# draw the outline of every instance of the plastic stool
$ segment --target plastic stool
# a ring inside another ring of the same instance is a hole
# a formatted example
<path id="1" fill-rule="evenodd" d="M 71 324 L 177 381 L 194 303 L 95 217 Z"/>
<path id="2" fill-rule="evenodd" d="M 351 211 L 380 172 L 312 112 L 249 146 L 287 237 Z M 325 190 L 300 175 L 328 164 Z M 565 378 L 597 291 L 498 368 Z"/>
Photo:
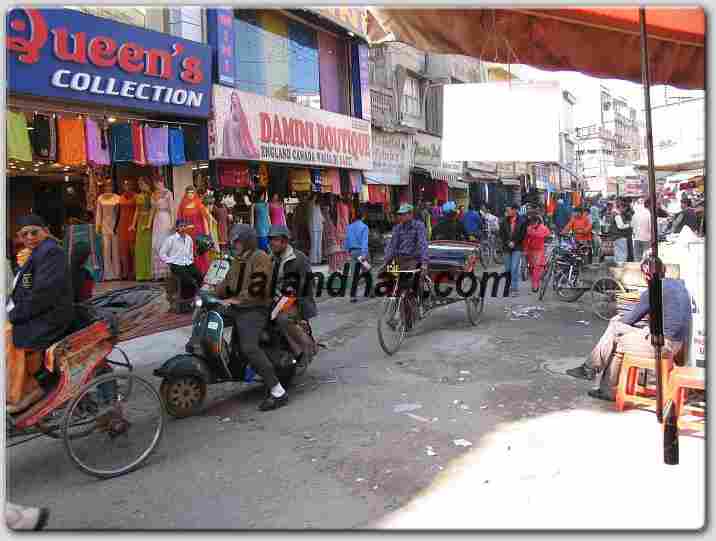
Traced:
<path id="1" fill-rule="evenodd" d="M 705 371 L 703 368 L 691 367 L 675 367 L 671 373 L 669 379 L 669 395 L 674 404 L 676 416 L 677 416 L 679 429 L 687 429 L 702 432 L 705 428 L 705 423 L 702 421 L 688 421 L 681 418 L 684 414 L 686 396 L 688 389 L 697 390 L 705 390 Z"/>
<path id="2" fill-rule="evenodd" d="M 651 357 L 642 357 L 626 353 L 615 353 L 615 355 L 621 355 L 623 359 L 620 371 L 616 395 L 616 410 L 620 412 L 624 411 L 626 405 L 643 406 L 650 408 L 656 408 L 656 401 L 652 393 L 650 393 L 644 388 L 640 386 L 640 390 L 637 390 L 636 382 L 638 373 L 640 369 L 656 370 L 656 365 L 655 358 Z M 665 365 L 667 376 L 673 371 L 673 356 L 662 354 L 662 361 Z"/>

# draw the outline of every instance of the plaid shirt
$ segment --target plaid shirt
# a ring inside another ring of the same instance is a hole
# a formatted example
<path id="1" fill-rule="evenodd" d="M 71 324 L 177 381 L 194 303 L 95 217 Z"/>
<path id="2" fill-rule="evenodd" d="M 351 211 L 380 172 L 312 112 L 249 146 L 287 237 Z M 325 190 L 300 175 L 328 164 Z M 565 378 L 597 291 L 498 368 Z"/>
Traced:
<path id="1" fill-rule="evenodd" d="M 412 257 L 416 258 L 419 264 L 428 264 L 429 260 L 428 253 L 428 245 L 425 225 L 419 221 L 414 219 L 404 224 L 398 224 L 393 228 L 391 240 L 384 255 L 384 261 L 388 262 L 395 257 Z"/>

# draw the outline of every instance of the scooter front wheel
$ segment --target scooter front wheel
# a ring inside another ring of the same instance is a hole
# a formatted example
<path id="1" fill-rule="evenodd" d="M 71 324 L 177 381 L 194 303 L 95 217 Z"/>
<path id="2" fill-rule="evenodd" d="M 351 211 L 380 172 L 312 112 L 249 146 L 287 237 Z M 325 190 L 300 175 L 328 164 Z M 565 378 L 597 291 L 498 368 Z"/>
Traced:
<path id="1" fill-rule="evenodd" d="M 201 409 L 207 394 L 207 385 L 199 377 L 193 376 L 180 376 L 165 378 L 162 382 L 160 388 L 160 394 L 165 405 L 167 411 L 172 417 L 179 418 L 184 418 L 192 416 L 198 413 Z"/>

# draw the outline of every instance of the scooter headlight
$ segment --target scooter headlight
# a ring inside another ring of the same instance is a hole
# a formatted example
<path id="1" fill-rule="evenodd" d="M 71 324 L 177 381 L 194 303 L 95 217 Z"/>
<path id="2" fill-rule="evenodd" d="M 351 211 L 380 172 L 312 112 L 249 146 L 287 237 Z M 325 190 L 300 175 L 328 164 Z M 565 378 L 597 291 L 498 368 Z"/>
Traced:
<path id="1" fill-rule="evenodd" d="M 201 298 L 199 297 L 197 297 L 194 302 L 194 307 L 199 308 L 200 308 L 203 306 L 203 302 Z"/>

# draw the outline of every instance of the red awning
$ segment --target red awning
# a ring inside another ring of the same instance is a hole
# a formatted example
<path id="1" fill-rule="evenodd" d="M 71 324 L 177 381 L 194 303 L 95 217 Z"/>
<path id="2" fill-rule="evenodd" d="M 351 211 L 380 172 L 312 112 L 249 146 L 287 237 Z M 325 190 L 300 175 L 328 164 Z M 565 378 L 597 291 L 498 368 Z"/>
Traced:
<path id="1" fill-rule="evenodd" d="M 372 41 L 400 41 L 424 51 L 446 54 L 460 54 L 500 63 L 524 64 L 551 71 L 576 71 L 596 77 L 621 79 L 641 83 L 639 13 L 637 8 L 597 8 L 579 7 L 556 9 L 400 9 L 369 8 L 369 36 Z M 705 15 L 702 7 L 657 8 L 646 8 L 647 33 L 649 37 L 650 77 L 652 84 L 667 84 L 682 88 L 703 89 L 705 84 Z"/>

